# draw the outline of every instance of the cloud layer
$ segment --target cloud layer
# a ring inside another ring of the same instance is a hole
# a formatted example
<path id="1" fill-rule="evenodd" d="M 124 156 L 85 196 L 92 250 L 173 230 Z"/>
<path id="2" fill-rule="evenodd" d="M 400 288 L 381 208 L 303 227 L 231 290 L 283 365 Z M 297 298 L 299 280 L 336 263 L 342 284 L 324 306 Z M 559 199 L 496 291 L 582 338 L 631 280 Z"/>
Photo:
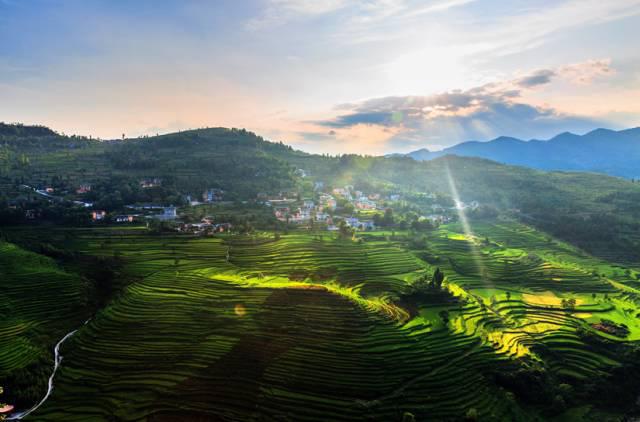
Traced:
<path id="1" fill-rule="evenodd" d="M 526 97 L 532 92 L 555 81 L 584 84 L 592 82 L 595 78 L 612 73 L 608 58 L 567 65 L 556 69 L 539 69 L 507 81 L 491 83 L 465 90 L 457 90 L 426 96 L 396 96 L 371 99 L 351 104 L 343 104 L 336 107 L 338 114 L 333 118 L 311 122 L 321 128 L 327 128 L 340 135 L 340 131 L 364 125 L 377 127 L 390 133 L 389 129 L 393 129 L 393 134 L 388 139 L 388 148 L 404 150 L 421 146 L 440 148 L 471 139 L 486 140 L 502 135 L 514 136 L 524 138 L 551 136 L 559 132 L 569 130 L 579 132 L 587 131 L 601 125 L 606 125 L 605 121 L 593 118 L 578 116 L 559 111 L 550 106 L 528 103 Z"/>

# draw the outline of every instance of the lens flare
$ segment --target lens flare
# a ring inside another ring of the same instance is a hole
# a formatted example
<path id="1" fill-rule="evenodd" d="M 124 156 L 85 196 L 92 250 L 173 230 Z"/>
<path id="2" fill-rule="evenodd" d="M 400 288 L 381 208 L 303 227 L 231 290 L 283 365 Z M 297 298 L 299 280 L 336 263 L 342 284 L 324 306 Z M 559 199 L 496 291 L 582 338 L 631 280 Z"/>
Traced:
<path id="1" fill-rule="evenodd" d="M 236 304 L 234 308 L 234 312 L 237 316 L 242 317 L 246 315 L 247 311 L 244 305 L 242 304 Z"/>
<path id="2" fill-rule="evenodd" d="M 481 253 L 474 242 L 475 236 L 472 230 L 459 194 L 452 174 L 447 161 L 445 161 L 444 166 L 448 182 L 451 195 L 455 203 L 455 208 L 462 226 L 463 232 L 469 243 L 472 258 L 482 280 L 486 284 L 490 285 L 492 284 L 487 276 L 487 272 L 482 260 Z"/>

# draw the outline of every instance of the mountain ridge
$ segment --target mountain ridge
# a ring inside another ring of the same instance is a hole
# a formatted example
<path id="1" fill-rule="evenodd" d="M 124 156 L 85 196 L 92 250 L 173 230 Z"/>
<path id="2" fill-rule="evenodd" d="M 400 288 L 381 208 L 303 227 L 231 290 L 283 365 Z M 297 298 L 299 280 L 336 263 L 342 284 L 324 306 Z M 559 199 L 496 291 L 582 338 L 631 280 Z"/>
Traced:
<path id="1" fill-rule="evenodd" d="M 534 139 L 526 140 L 505 136 L 501 136 L 485 142 L 475 140 L 464 142 L 440 151 L 430 151 L 425 147 L 404 155 L 420 161 L 426 161 L 446 155 L 455 155 L 490 159 L 502 163 L 529 167 L 541 170 L 578 171 L 595 172 L 628 178 L 640 178 L 640 126 L 617 131 L 604 128 L 598 128 L 583 135 L 567 132 L 563 132 L 547 140 Z"/>

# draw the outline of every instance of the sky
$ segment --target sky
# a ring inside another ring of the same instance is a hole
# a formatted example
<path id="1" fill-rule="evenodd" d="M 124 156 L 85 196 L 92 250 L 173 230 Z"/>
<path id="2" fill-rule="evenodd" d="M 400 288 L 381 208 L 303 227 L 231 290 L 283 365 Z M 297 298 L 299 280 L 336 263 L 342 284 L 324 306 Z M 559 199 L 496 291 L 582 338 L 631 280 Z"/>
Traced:
<path id="1" fill-rule="evenodd" d="M 219 126 L 245 128 L 270 140 L 281 141 L 311 153 L 353 153 L 373 155 L 427 148 L 434 151 L 468 140 L 486 141 L 499 136 L 545 139 L 566 131 L 582 134 L 599 127 L 618 129 L 640 126 L 640 0 L 313 0 L 153 1 L 93 0 L 0 0 L 0 121 L 46 125 L 62 133 L 88 135 L 104 139 L 150 135 L 194 128 Z"/>

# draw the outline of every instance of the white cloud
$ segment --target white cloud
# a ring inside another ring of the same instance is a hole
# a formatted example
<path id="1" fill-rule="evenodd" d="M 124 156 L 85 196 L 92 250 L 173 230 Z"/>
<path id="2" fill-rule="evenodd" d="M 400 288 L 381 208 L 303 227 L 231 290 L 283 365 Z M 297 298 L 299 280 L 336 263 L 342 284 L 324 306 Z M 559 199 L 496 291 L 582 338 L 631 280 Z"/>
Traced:
<path id="1" fill-rule="evenodd" d="M 601 59 L 599 60 L 590 60 L 585 62 L 566 65 L 561 67 L 558 71 L 561 76 L 572 82 L 582 84 L 591 84 L 596 78 L 613 74 L 614 70 L 610 67 L 611 59 Z"/>
<path id="2" fill-rule="evenodd" d="M 339 10 L 348 4 L 347 0 L 316 0 L 312 1 L 300 0 L 269 0 L 267 5 L 261 15 L 248 21 L 245 26 L 248 30 L 259 30 L 281 25 L 286 22 L 301 16 L 314 16 L 321 15 Z"/>

